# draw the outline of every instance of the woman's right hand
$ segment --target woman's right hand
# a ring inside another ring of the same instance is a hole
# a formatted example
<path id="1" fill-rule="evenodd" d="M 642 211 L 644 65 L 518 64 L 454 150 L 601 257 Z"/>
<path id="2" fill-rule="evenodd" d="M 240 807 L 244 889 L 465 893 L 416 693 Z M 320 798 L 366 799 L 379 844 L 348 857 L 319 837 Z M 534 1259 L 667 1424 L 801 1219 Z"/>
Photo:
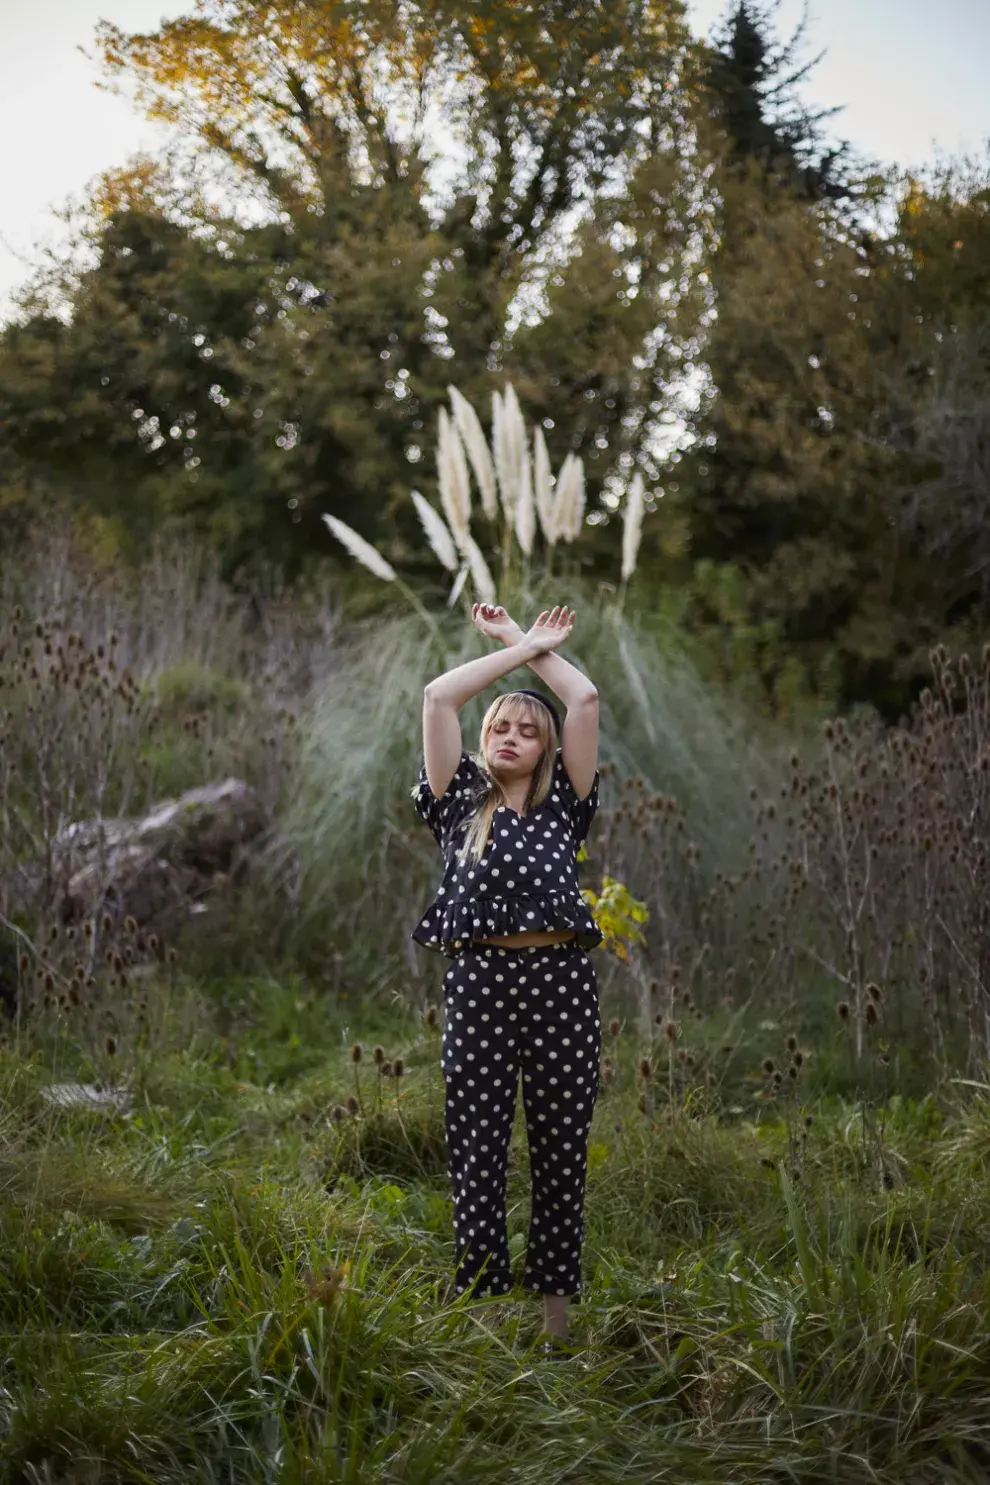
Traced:
<path id="1" fill-rule="evenodd" d="M 543 611 L 520 642 L 528 645 L 539 653 L 549 652 L 564 644 L 572 633 L 576 613 L 565 606 L 556 606 L 550 611 Z"/>

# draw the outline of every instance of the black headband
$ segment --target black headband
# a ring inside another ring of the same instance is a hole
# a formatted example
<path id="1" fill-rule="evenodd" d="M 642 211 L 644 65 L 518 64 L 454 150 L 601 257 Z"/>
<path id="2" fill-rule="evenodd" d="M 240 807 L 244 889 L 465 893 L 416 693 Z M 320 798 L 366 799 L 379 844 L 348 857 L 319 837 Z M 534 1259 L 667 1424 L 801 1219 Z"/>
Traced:
<path id="1" fill-rule="evenodd" d="M 511 694 L 523 695 L 534 698 L 547 708 L 553 718 L 558 738 L 561 732 L 561 723 L 560 716 L 557 710 L 549 700 L 541 693 L 535 690 L 527 690 L 525 689 Z"/>

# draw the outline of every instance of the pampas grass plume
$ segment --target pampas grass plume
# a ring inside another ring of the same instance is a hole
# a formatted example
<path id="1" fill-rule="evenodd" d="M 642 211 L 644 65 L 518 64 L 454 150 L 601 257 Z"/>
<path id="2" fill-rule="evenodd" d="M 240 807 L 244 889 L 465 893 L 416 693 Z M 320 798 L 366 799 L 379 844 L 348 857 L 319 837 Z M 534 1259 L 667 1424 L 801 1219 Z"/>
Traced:
<path id="1" fill-rule="evenodd" d="M 468 562 L 473 582 L 480 601 L 493 604 L 497 602 L 495 583 L 483 556 L 473 537 L 468 534 L 463 550 Z"/>
<path id="2" fill-rule="evenodd" d="M 395 571 L 375 548 L 343 522 L 332 515 L 324 514 L 322 518 L 330 530 L 354 558 L 375 575 L 385 581 L 393 581 L 396 577 Z"/>
<path id="3" fill-rule="evenodd" d="M 623 580 L 628 580 L 635 570 L 638 551 L 640 543 L 644 504 L 644 482 L 641 472 L 637 471 L 628 489 L 623 516 L 623 531 L 621 576 Z"/>
<path id="4" fill-rule="evenodd" d="M 526 556 L 531 555 L 535 533 L 535 516 L 531 461 L 524 425 L 522 425 L 520 459 L 517 478 L 517 495 L 515 511 L 515 531 L 521 547 Z"/>
<path id="5" fill-rule="evenodd" d="M 493 520 L 497 518 L 498 503 L 495 467 L 479 416 L 472 405 L 456 387 L 449 386 L 448 391 L 456 425 L 469 460 L 481 496 L 482 506 L 486 517 Z"/>
<path id="6" fill-rule="evenodd" d="M 437 465 L 441 501 L 450 529 L 459 548 L 464 551 L 464 543 L 469 533 L 470 509 L 470 489 L 467 463 L 461 439 L 445 408 L 439 410 Z"/>
<path id="7" fill-rule="evenodd" d="M 572 543 L 580 534 L 585 500 L 583 464 L 572 451 L 565 458 L 558 474 L 554 507 L 554 521 L 558 536 Z"/>
<path id="8" fill-rule="evenodd" d="M 553 481 L 549 457 L 542 428 L 538 424 L 534 430 L 533 445 L 534 454 L 533 463 L 533 478 L 535 503 L 544 537 L 548 545 L 553 546 L 557 538 Z"/>
<path id="9" fill-rule="evenodd" d="M 456 572 L 459 565 L 455 544 L 450 532 L 439 513 L 431 506 L 419 492 L 414 490 L 411 495 L 429 544 L 440 562 L 448 571 Z"/>
<path id="10" fill-rule="evenodd" d="M 504 512 L 511 522 L 514 510 L 515 490 L 514 474 L 512 465 L 508 423 L 505 401 L 500 392 L 494 391 L 492 399 L 492 441 L 495 468 L 497 472 L 499 491 Z"/>

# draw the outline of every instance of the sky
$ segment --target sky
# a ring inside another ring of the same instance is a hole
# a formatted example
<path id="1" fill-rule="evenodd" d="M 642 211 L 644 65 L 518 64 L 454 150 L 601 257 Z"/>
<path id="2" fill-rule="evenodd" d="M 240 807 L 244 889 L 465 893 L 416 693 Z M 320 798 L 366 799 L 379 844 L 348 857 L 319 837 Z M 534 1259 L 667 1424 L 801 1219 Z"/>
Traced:
<path id="1" fill-rule="evenodd" d="M 58 242 L 62 230 L 52 210 L 85 196 L 88 182 L 100 173 L 164 142 L 165 130 L 142 119 L 124 99 L 96 89 L 97 66 L 79 51 L 91 47 L 95 25 L 104 18 L 131 31 L 154 29 L 161 19 L 192 8 L 178 0 L 169 6 L 155 0 L 0 0 L 0 191 L 0 321 L 10 312 L 10 292 L 25 280 L 43 245 Z M 990 136 L 990 88 L 986 84 L 986 60 L 990 55 L 990 0 L 873 0 L 809 0 L 811 50 L 827 52 L 803 91 L 811 104 L 846 106 L 829 127 L 869 158 L 917 166 L 944 154 L 981 151 Z M 706 35 L 725 7 L 725 0 L 688 0 L 688 17 L 697 34 Z M 802 13 L 801 0 L 779 0 L 778 27 L 787 36 Z"/>

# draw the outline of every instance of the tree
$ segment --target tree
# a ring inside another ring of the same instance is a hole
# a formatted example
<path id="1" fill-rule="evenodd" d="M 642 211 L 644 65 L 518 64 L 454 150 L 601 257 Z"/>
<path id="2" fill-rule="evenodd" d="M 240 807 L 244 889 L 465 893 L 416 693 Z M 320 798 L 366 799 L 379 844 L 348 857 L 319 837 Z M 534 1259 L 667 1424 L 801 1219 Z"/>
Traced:
<path id="1" fill-rule="evenodd" d="M 400 544 L 413 527 L 407 487 L 431 473 L 417 468 L 451 381 L 476 402 L 508 376 L 544 423 L 556 466 L 570 447 L 585 457 L 598 489 L 621 488 L 636 461 L 647 461 L 671 381 L 697 344 L 694 316 L 703 303 L 691 276 L 705 220 L 686 150 L 681 73 L 689 62 L 679 0 L 623 0 L 607 9 L 570 3 L 393 4 L 322 0 L 312 3 L 201 0 L 195 12 L 138 37 L 103 24 L 98 41 L 110 75 L 128 76 L 148 111 L 176 122 L 188 143 L 186 171 L 223 182 L 225 206 L 185 193 L 176 171 L 138 180 L 126 171 L 103 192 L 107 213 L 93 233 L 98 262 L 73 291 L 70 327 L 25 323 L 0 349 L 0 382 L 19 454 L 41 460 L 38 381 L 26 407 L 17 390 L 17 362 L 36 336 L 51 337 L 92 423 L 68 438 L 72 456 L 44 466 L 93 498 L 109 500 L 134 531 L 159 518 L 195 522 L 241 561 L 252 547 L 297 558 L 326 545 L 318 514 L 341 513 L 364 535 Z M 440 159 L 438 126 L 450 145 Z"/>
<path id="2" fill-rule="evenodd" d="M 917 484 L 904 459 L 917 434 L 918 393 L 904 382 L 904 364 L 929 362 L 913 333 L 911 248 L 870 228 L 870 218 L 890 199 L 891 179 L 842 176 L 843 152 L 823 146 L 816 120 L 788 92 L 806 69 L 794 69 L 792 47 L 773 47 L 762 13 L 743 3 L 735 7 L 709 69 L 702 129 L 718 199 L 716 247 L 710 264 L 717 309 L 704 351 L 710 378 L 700 438 L 676 474 L 676 499 L 688 522 L 693 560 L 691 620 L 724 646 L 729 672 L 756 671 L 771 707 L 780 704 L 786 688 L 817 692 L 829 704 L 868 699 L 895 716 L 928 674 L 927 650 L 953 620 L 951 565 L 906 533 L 898 491 Z M 894 437 L 899 422 L 913 431 Z"/>

